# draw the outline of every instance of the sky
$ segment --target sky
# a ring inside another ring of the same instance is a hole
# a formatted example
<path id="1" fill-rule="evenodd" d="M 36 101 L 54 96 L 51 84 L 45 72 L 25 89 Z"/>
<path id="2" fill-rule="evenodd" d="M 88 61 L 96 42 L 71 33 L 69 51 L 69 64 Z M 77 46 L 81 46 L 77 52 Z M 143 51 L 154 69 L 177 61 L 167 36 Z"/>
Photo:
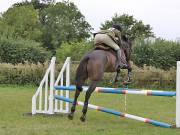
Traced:
<path id="1" fill-rule="evenodd" d="M 154 32 L 155 36 L 163 38 L 169 40 L 175 40 L 180 37 L 180 0 L 68 0 L 74 2 L 75 4 L 81 12 L 85 17 L 86 19 L 94 29 L 94 31 L 98 31 L 101 25 L 101 23 L 103 23 L 107 20 L 111 20 L 111 19 L 115 14 L 116 12 L 119 16 L 120 15 L 124 14 L 133 15 L 135 19 L 140 20 L 142 20 L 144 24 L 148 24 L 153 28 L 152 31 Z M 17 2 L 21 2 L 23 0 L 0 0 L 0 12 L 4 12 L 5 11 L 13 4 Z M 63 1 L 61 0 L 56 0 L 56 2 Z"/>

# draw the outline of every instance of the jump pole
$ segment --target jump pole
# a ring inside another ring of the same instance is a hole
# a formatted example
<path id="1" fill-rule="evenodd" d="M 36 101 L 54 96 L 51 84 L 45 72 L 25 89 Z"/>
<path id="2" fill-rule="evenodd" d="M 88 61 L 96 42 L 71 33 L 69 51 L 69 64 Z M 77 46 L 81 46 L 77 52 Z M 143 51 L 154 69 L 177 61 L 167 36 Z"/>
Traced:
<path id="1" fill-rule="evenodd" d="M 137 116 L 125 113 L 120 112 L 110 109 L 94 105 L 90 104 L 88 104 L 88 108 L 99 111 L 111 114 L 122 117 L 124 117 L 135 120 L 150 124 L 157 126 L 163 127 L 165 128 L 169 128 L 173 127 L 173 126 L 167 123 L 157 121 L 150 119 Z M 68 98 L 62 97 L 64 96 L 59 96 L 55 95 L 54 98 L 65 102 L 73 103 L 73 100 Z M 77 105 L 84 106 L 84 103 L 80 101 L 79 102 L 78 100 Z"/>
<path id="2" fill-rule="evenodd" d="M 149 90 L 142 90 L 132 89 L 116 88 L 112 88 L 100 87 L 96 87 L 95 92 L 101 93 L 105 93 L 120 94 L 136 94 L 140 95 L 155 96 L 162 96 L 171 97 L 176 96 L 176 92 L 170 91 L 165 91 Z M 57 90 L 62 90 L 75 91 L 76 89 L 77 88 L 73 85 L 69 86 L 55 86 L 54 88 Z M 87 86 L 83 86 L 83 91 L 87 91 L 88 87 Z"/>

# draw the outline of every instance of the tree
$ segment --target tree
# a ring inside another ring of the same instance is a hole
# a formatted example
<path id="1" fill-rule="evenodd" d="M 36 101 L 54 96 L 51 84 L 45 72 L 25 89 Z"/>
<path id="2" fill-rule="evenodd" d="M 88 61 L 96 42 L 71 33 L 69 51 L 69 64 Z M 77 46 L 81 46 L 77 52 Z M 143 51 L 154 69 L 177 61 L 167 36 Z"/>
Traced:
<path id="1" fill-rule="evenodd" d="M 150 25 L 144 25 L 142 21 L 141 20 L 139 21 L 135 19 L 133 18 L 135 17 L 126 14 L 120 15 L 115 14 L 115 16 L 113 16 L 111 20 L 106 20 L 104 24 L 101 24 L 101 29 L 107 29 L 113 25 L 113 24 L 118 23 L 116 24 L 121 24 L 122 28 L 123 28 L 123 32 L 122 33 L 126 35 L 132 39 L 135 39 L 141 37 L 147 38 L 148 37 L 153 37 L 154 35 L 152 31 L 152 27 L 151 29 Z"/>
<path id="2" fill-rule="evenodd" d="M 16 37 L 15 33 L 14 32 L 14 28 L 13 27 L 8 25 L 4 23 L 2 18 L 0 16 L 0 37 L 6 37 L 8 39 L 10 37 Z"/>
<path id="3" fill-rule="evenodd" d="M 46 7 L 51 4 L 54 4 L 55 2 L 55 0 L 32 0 L 30 1 L 26 0 L 24 1 L 15 3 L 13 6 L 14 7 L 18 7 L 27 5 L 31 5 L 32 4 L 33 5 L 35 9 L 42 9 Z"/>
<path id="4" fill-rule="evenodd" d="M 47 4 L 51 4 L 55 3 L 55 0 L 41 0 L 41 2 Z"/>
<path id="5" fill-rule="evenodd" d="M 14 6 L 10 8 L 2 15 L 2 19 L 3 23 L 11 27 L 13 27 L 15 35 L 18 37 L 24 38 L 25 39 L 29 39 L 39 41 L 42 35 L 41 25 L 39 19 L 38 15 L 38 11 L 35 10 L 32 5 L 22 5 L 20 6 Z"/>
<path id="6" fill-rule="evenodd" d="M 34 7 L 34 8 L 39 10 L 40 13 L 42 9 L 43 11 L 43 9 L 48 7 L 49 5 L 54 4 L 54 0 L 42 0 L 42 2 L 39 0 L 31 0 L 31 2 Z"/>
<path id="7" fill-rule="evenodd" d="M 18 7 L 30 5 L 32 4 L 28 1 L 26 0 L 25 1 L 14 3 L 16 4 L 13 4 L 12 8 L 14 7 Z"/>
<path id="8" fill-rule="evenodd" d="M 43 25 L 43 41 L 44 45 L 50 49 L 53 49 L 61 45 L 62 42 L 70 42 L 76 40 L 76 41 L 80 41 L 83 39 L 90 37 L 90 33 L 91 27 L 88 22 L 85 21 L 85 18 L 74 4 L 75 3 L 67 2 L 63 1 L 55 4 L 50 5 L 41 12 L 40 16 L 40 20 Z"/>

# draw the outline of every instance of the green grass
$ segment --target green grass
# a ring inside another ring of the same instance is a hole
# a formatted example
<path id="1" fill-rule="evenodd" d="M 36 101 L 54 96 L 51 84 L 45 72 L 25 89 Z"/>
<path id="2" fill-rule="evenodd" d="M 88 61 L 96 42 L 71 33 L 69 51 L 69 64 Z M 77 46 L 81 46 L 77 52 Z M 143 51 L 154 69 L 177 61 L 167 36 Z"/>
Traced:
<path id="1" fill-rule="evenodd" d="M 75 117 L 73 121 L 68 120 L 66 115 L 53 115 L 55 116 L 39 115 L 33 116 L 23 115 L 23 114 L 31 111 L 31 98 L 35 91 L 36 87 L 26 86 L 0 86 L 0 135 L 180 135 L 180 129 L 167 129 L 151 125 L 133 120 L 122 118 L 108 114 L 99 112 L 92 110 L 88 110 L 87 117 L 87 121 L 84 123 L 80 122 L 79 118 L 81 114 L 81 107 L 77 107 L 77 111 Z M 175 122 L 175 99 L 166 97 L 156 97 L 132 95 L 127 95 L 127 113 L 134 114 L 136 115 L 174 124 Z M 91 98 L 90 103 L 118 110 L 124 112 L 124 95 L 100 94 L 95 94 L 94 92 Z M 80 98 L 82 102 L 85 96 L 82 94 Z"/>

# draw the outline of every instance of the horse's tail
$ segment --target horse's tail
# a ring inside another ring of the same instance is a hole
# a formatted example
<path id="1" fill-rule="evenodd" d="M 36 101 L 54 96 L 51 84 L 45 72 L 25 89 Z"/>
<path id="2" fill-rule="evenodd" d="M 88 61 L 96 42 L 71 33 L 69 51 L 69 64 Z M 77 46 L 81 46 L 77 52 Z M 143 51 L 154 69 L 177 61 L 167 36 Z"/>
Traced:
<path id="1" fill-rule="evenodd" d="M 76 89 L 80 90 L 81 92 L 82 90 L 82 86 L 87 78 L 88 76 L 87 65 L 89 58 L 89 57 L 87 54 L 80 62 L 80 63 L 76 71 L 76 75 L 75 79 Z"/>

